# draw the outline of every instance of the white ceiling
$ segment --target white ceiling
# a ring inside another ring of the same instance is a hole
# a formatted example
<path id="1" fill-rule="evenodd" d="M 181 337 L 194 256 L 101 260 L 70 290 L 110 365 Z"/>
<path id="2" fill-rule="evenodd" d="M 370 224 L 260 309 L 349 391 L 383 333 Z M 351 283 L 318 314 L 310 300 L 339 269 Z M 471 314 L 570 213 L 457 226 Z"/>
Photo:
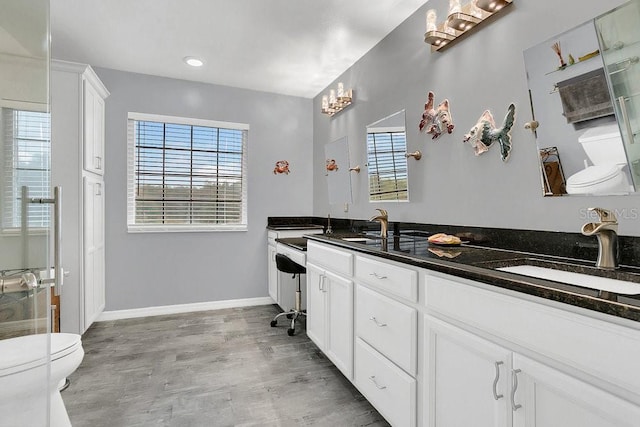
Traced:
<path id="1" fill-rule="evenodd" d="M 54 58 L 86 63 L 93 66 L 305 97 L 314 97 L 421 6 L 426 0 L 129 0 L 51 0 L 52 53 Z M 206 62 L 201 68 L 188 67 L 183 61 L 184 56 L 199 56 Z"/>

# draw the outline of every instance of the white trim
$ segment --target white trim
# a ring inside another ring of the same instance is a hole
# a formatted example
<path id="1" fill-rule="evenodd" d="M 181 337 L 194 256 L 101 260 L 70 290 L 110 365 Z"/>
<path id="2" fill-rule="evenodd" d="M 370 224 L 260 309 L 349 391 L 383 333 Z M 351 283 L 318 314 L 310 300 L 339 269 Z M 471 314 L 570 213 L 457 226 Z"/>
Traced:
<path id="1" fill-rule="evenodd" d="M 237 232 L 248 231 L 248 227 L 246 224 L 242 224 L 234 225 L 236 224 L 225 225 L 225 224 L 209 226 L 174 225 L 169 226 L 163 225 L 137 225 L 133 224 L 127 226 L 127 233 L 143 233 L 188 232 Z"/>
<path id="2" fill-rule="evenodd" d="M 398 127 L 368 127 L 367 130 L 367 134 L 376 133 L 406 133 L 406 128 L 401 126 L 396 126 Z"/>
<path id="3" fill-rule="evenodd" d="M 194 118 L 190 118 L 152 114 L 133 112 L 128 112 L 128 120 L 147 121 L 196 126 L 201 126 L 222 128 L 238 130 L 249 130 L 250 128 L 248 124 L 201 119 Z"/>
<path id="4" fill-rule="evenodd" d="M 98 322 L 152 316 L 164 315 L 203 311 L 254 306 L 275 304 L 271 297 L 257 297 L 253 298 L 227 300 L 164 306 L 149 307 L 134 309 L 107 311 L 101 313 L 95 321 Z"/>

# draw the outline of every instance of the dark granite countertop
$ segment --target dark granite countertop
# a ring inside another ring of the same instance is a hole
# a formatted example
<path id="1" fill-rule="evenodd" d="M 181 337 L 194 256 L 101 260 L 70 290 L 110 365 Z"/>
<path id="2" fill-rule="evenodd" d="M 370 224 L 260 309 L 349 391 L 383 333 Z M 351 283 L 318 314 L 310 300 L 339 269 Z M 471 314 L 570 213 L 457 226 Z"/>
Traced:
<path id="1" fill-rule="evenodd" d="M 552 264 L 554 269 L 565 270 L 607 277 L 614 275 L 619 279 L 640 283 L 640 268 L 632 267 L 624 267 L 613 272 L 596 269 L 593 262 L 517 251 L 493 248 L 464 243 L 460 246 L 446 247 L 432 245 L 427 242 L 427 236 L 419 234 L 415 235 L 401 235 L 383 240 L 378 238 L 370 239 L 365 242 L 352 242 L 343 240 L 344 237 L 355 237 L 359 234 L 306 235 L 307 239 L 327 243 L 347 249 L 452 275 L 519 292 L 615 316 L 640 322 L 640 295 L 625 295 L 608 292 L 501 271 L 495 268 L 517 265 L 538 265 L 546 267 Z"/>
<path id="2" fill-rule="evenodd" d="M 303 237 L 292 237 L 290 238 L 277 238 L 275 242 L 281 243 L 288 246 L 300 251 L 307 251 L 307 239 Z"/>
<path id="3" fill-rule="evenodd" d="M 267 226 L 267 229 L 272 230 L 278 231 L 285 230 L 296 230 L 315 229 L 322 230 L 325 228 L 321 225 L 313 224 L 283 224 L 281 225 L 271 225 Z"/>

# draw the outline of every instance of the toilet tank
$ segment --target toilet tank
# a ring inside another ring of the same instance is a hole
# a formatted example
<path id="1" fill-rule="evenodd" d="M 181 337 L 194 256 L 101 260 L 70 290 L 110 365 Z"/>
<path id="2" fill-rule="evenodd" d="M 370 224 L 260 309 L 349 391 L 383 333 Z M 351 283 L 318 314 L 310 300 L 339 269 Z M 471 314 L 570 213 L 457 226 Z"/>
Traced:
<path id="1" fill-rule="evenodd" d="M 588 157 L 594 165 L 616 164 L 620 165 L 627 164 L 627 159 L 618 125 L 613 123 L 612 125 L 600 126 L 588 129 L 578 139 Z"/>

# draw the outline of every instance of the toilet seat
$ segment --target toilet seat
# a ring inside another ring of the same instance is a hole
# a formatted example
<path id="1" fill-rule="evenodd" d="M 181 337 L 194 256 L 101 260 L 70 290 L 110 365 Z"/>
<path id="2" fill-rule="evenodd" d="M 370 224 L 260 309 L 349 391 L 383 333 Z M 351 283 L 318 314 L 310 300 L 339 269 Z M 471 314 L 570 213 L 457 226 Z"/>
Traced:
<path id="1" fill-rule="evenodd" d="M 81 347 L 81 335 L 65 333 L 51 333 L 50 337 L 51 353 L 50 357 L 45 352 L 48 338 L 48 334 L 38 334 L 0 340 L 0 377 L 6 376 L 27 370 L 32 369 L 45 364 L 50 360 L 52 362 L 68 355 Z"/>
<path id="2" fill-rule="evenodd" d="M 566 184 L 567 193 L 572 194 L 582 194 L 604 192 L 621 192 L 626 191 L 628 187 L 624 185 L 626 178 L 620 166 L 613 164 L 601 165 L 590 166 L 569 177 Z"/>

